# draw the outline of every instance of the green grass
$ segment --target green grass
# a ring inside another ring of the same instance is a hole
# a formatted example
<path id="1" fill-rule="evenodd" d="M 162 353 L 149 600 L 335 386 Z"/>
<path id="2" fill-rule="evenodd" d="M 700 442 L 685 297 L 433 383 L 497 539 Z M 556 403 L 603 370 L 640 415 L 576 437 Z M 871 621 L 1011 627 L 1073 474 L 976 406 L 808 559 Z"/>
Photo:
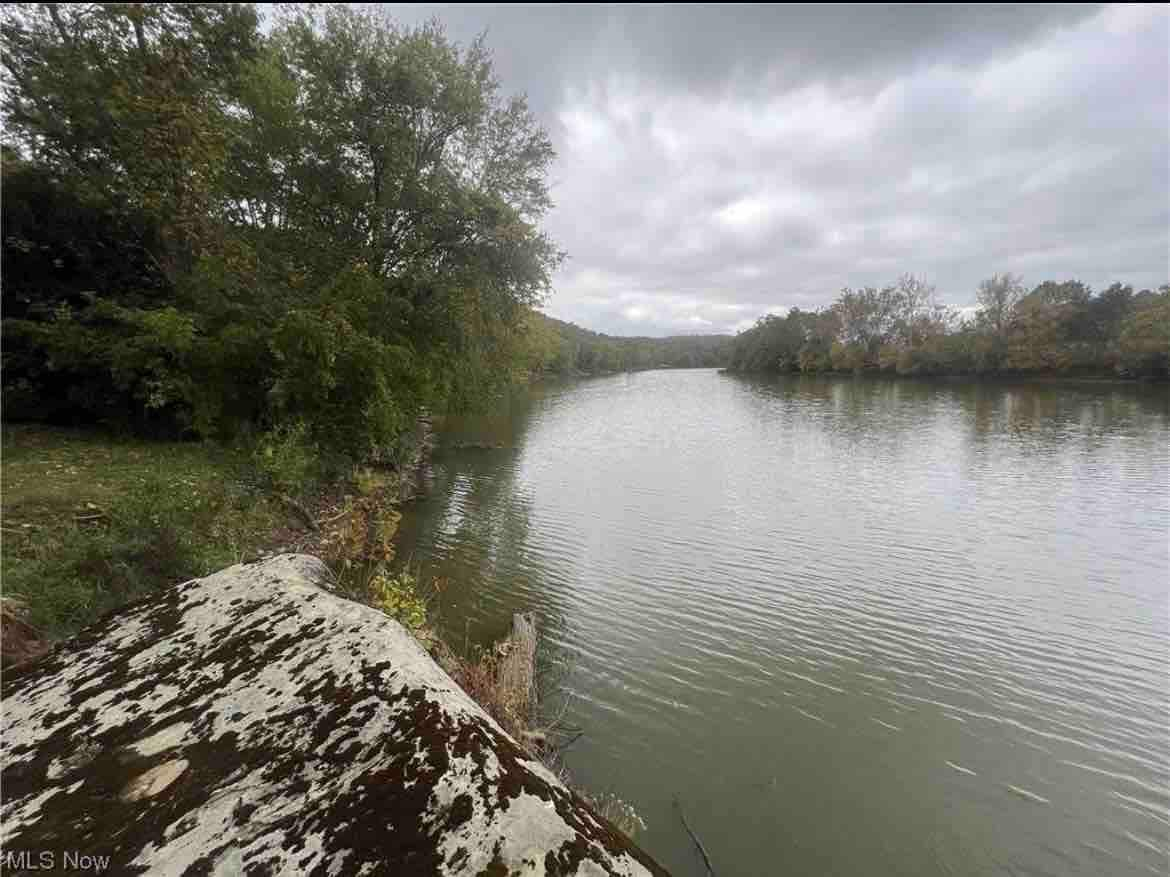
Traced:
<path id="1" fill-rule="evenodd" d="M 206 574 L 256 554 L 286 517 L 277 503 L 270 501 L 251 452 L 216 444 L 147 442 L 80 431 L 19 425 L 4 428 L 0 464 L 0 523 L 3 596 L 25 605 L 29 622 L 51 637 L 66 636 L 115 607 L 165 585 Z"/>

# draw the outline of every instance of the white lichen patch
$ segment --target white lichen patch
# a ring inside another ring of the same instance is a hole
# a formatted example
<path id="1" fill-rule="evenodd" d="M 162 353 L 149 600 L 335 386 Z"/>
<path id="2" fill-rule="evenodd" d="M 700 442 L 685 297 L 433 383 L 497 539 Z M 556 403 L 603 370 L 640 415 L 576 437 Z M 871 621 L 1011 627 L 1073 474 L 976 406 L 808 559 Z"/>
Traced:
<path id="1" fill-rule="evenodd" d="M 320 560 L 289 554 L 179 585 L 88 630 L 37 664 L 5 677 L 0 724 L 3 841 L 15 848 L 40 848 L 68 836 L 72 849 L 111 857 L 111 871 L 238 873 L 243 868 L 270 873 L 391 873 L 476 874 L 488 868 L 520 873 L 609 874 L 665 873 L 566 790 L 549 771 L 529 758 L 449 677 L 399 624 L 373 609 L 338 597 L 319 587 L 329 576 Z"/>

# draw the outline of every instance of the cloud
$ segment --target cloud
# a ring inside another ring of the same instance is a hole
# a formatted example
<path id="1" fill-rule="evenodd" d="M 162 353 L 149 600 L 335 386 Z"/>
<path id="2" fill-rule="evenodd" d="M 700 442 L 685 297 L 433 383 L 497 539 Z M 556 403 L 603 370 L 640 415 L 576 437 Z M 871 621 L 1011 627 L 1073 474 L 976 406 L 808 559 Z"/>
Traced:
<path id="1" fill-rule="evenodd" d="M 1170 219 L 1168 38 L 1170 15 L 1165 6 L 1031 6 L 897 7 L 408 7 L 390 12 L 410 22 L 438 13 L 455 39 L 466 41 L 486 28 L 504 89 L 525 92 L 558 148 L 547 228 L 569 254 L 546 310 L 602 332 L 632 334 L 736 330 L 766 311 L 827 305 L 844 285 L 881 284 L 908 270 L 927 275 L 952 305 L 971 305 L 978 280 L 996 271 L 1016 271 L 1031 281 L 1075 276 L 1100 288 L 1115 280 L 1151 287 L 1167 281 Z"/>

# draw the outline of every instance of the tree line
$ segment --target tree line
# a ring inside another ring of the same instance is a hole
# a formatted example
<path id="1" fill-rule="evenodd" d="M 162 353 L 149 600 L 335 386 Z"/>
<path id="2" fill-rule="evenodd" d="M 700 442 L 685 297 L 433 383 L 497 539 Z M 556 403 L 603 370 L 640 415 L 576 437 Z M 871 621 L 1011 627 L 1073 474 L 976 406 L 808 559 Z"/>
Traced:
<path id="1" fill-rule="evenodd" d="M 831 306 L 813 312 L 792 308 L 785 316 L 770 314 L 736 336 L 727 367 L 736 372 L 848 372 L 881 371 L 905 375 L 1043 375 L 1166 378 L 1170 359 L 1170 285 L 1138 291 L 1118 282 L 1099 292 L 1078 281 L 1044 282 L 1028 290 L 1018 276 L 1000 273 L 982 281 L 976 293 L 978 308 L 967 314 L 939 304 L 934 286 L 909 273 L 885 287 L 845 288 Z"/>
<path id="2" fill-rule="evenodd" d="M 483 39 L 456 46 L 437 23 L 404 30 L 375 13 L 346 6 L 287 8 L 272 12 L 262 29 L 255 7 L 242 4 L 13 4 L 5 7 L 0 27 L 3 72 L 3 395 L 8 418 L 115 424 L 167 434 L 228 437 L 295 425 L 315 442 L 356 455 L 384 454 L 406 435 L 420 410 L 470 405 L 506 381 L 527 344 L 525 321 L 549 291 L 549 278 L 563 256 L 539 225 L 550 203 L 546 179 L 554 149 L 522 98 L 502 95 Z"/>
<path id="3" fill-rule="evenodd" d="M 584 329 L 574 324 L 557 320 L 533 310 L 523 322 L 524 341 L 519 350 L 518 365 L 529 375 L 557 375 L 596 374 L 659 368 L 705 368 L 726 366 L 734 339 L 727 335 L 687 335 L 658 338 L 644 337 L 612 336 Z"/>

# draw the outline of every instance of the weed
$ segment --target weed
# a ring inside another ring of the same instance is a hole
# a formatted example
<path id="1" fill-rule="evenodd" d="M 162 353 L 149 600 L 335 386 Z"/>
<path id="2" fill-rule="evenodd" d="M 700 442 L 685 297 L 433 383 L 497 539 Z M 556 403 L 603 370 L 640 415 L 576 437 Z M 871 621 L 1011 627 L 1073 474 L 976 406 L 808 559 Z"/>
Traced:
<path id="1" fill-rule="evenodd" d="M 298 421 L 290 424 L 278 426 L 258 441 L 254 453 L 256 467 L 272 489 L 294 495 L 304 495 L 322 475 L 322 466 L 317 448 L 309 441 L 307 425 Z"/>
<path id="2" fill-rule="evenodd" d="M 594 810 L 632 839 L 638 832 L 646 830 L 646 824 L 631 804 L 625 801 L 612 792 L 608 792 L 594 798 L 577 789 L 578 793 L 590 803 Z"/>
<path id="3" fill-rule="evenodd" d="M 420 593 L 419 582 L 415 575 L 404 569 L 393 576 L 379 569 L 369 580 L 368 589 L 371 604 L 412 631 L 423 628 L 427 621 L 427 603 Z"/>

